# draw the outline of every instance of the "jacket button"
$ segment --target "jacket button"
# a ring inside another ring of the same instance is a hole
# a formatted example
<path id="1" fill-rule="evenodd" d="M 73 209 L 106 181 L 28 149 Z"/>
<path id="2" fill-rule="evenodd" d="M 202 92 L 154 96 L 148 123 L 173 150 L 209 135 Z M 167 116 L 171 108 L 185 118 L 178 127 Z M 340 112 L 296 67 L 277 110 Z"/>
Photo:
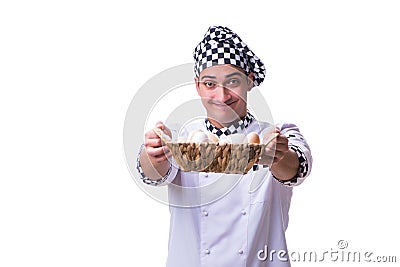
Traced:
<path id="1" fill-rule="evenodd" d="M 208 249 L 206 249 L 205 252 L 205 254 L 210 254 L 210 250 Z"/>

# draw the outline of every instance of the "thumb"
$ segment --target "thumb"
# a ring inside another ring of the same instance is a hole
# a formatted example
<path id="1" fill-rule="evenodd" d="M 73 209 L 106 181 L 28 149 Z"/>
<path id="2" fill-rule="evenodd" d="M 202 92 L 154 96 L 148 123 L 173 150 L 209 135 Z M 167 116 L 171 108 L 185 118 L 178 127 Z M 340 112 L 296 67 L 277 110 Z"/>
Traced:
<path id="1" fill-rule="evenodd" d="M 159 121 L 157 122 L 155 127 L 160 129 L 167 135 L 171 138 L 172 138 L 172 133 L 171 131 L 163 122 Z"/>
<path id="2" fill-rule="evenodd" d="M 155 124 L 155 127 L 160 129 L 163 130 L 165 129 L 165 124 L 164 126 L 163 122 L 159 121 Z"/>

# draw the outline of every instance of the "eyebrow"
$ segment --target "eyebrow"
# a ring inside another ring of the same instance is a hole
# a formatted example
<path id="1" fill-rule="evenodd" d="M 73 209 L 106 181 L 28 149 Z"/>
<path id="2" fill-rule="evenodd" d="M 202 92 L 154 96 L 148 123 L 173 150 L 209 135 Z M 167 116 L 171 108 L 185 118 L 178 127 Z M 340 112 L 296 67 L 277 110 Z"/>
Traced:
<path id="1" fill-rule="evenodd" d="M 243 73 L 242 73 L 238 71 L 236 72 L 234 72 L 225 76 L 225 78 L 228 78 L 236 75 L 243 76 Z"/>
<path id="2" fill-rule="evenodd" d="M 204 75 L 206 76 L 201 77 L 200 80 L 207 79 L 205 78 L 212 79 L 216 79 L 216 76 Z"/>
<path id="3" fill-rule="evenodd" d="M 229 74 L 225 76 L 225 78 L 229 78 L 236 75 L 243 76 L 243 73 L 242 73 L 238 71 L 236 72 L 234 72 Z M 206 76 L 201 77 L 200 80 L 206 79 L 207 78 L 212 79 L 216 79 L 216 76 L 204 75 Z"/>

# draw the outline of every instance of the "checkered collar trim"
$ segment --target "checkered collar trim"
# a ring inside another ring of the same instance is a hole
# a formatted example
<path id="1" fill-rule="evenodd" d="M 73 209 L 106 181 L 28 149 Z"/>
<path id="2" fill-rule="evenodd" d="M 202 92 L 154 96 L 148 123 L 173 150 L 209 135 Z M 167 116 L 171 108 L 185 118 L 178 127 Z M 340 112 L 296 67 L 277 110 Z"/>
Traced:
<path id="1" fill-rule="evenodd" d="M 240 129 L 241 131 L 249 126 L 254 119 L 254 116 L 248 112 L 247 112 L 246 116 L 242 119 L 236 121 L 228 127 L 218 128 L 211 123 L 206 117 L 205 122 L 207 130 L 214 134 L 215 134 L 219 137 L 223 135 L 228 136 L 228 135 L 238 133 Z"/>

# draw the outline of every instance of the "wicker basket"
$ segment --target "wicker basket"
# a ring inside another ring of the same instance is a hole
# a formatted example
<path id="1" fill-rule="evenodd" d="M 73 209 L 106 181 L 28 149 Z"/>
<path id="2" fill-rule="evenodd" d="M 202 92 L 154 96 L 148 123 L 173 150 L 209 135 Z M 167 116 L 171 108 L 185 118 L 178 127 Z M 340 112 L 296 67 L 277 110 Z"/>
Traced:
<path id="1" fill-rule="evenodd" d="M 210 172 L 234 174 L 246 174 L 253 166 L 257 161 L 260 156 L 261 152 L 267 144 L 249 144 L 207 143 L 184 143 L 172 142 L 161 130 L 157 129 L 155 131 L 161 138 L 171 152 L 174 159 L 183 171 Z"/>
<path id="2" fill-rule="evenodd" d="M 167 147 L 170 149 L 175 160 L 181 168 L 182 170 L 187 171 L 210 172 L 223 173 L 247 173 L 256 162 L 260 155 L 263 145 L 249 144 L 231 144 L 223 143 L 225 144 L 201 143 L 182 143 L 166 142 Z"/>

